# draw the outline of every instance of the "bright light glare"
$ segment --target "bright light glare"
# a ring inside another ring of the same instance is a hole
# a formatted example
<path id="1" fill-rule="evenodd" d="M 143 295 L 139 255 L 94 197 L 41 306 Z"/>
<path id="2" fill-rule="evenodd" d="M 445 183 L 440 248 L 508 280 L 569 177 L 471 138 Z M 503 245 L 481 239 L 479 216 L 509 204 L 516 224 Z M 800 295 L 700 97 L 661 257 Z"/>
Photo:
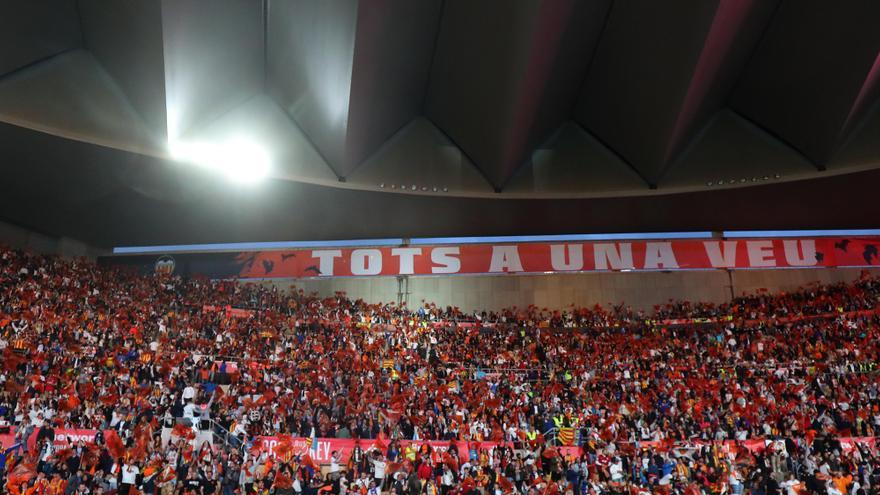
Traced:
<path id="1" fill-rule="evenodd" d="M 268 154 L 263 148 L 251 141 L 241 138 L 231 140 L 219 143 L 171 141 L 169 145 L 169 150 L 173 159 L 194 164 L 218 171 L 222 173 L 235 182 L 255 182 L 267 176 L 269 172 L 270 162 Z"/>

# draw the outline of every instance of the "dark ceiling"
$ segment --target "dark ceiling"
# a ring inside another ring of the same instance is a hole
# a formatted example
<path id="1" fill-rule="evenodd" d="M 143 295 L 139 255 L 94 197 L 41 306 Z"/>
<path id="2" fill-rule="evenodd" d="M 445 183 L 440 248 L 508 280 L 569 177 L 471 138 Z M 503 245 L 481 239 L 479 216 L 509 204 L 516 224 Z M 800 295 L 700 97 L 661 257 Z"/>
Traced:
<path id="1" fill-rule="evenodd" d="M 880 175 L 880 2 L 869 0 L 415 0 L 22 0 L 0 3 L 0 164 L 7 187 L 2 198 L 2 218 L 50 234 L 79 238 L 99 246 L 433 235 L 462 235 L 775 228 L 877 227 L 872 197 Z M 213 142 L 244 135 L 267 148 L 273 160 L 270 180 L 242 187 L 170 158 L 168 142 Z"/>

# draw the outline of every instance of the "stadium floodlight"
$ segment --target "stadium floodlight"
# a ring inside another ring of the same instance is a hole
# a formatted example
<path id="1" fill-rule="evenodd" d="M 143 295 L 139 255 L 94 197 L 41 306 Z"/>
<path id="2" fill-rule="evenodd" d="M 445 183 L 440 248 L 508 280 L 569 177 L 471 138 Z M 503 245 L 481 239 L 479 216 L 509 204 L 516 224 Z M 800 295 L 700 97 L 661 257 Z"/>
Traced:
<path id="1" fill-rule="evenodd" d="M 265 149 L 252 141 L 244 138 L 236 138 L 218 143 L 199 141 L 190 142 L 184 141 L 171 141 L 168 148 L 173 159 L 197 165 L 220 172 L 232 181 L 242 183 L 252 183 L 264 178 L 268 175 L 270 167 L 270 158 Z"/>

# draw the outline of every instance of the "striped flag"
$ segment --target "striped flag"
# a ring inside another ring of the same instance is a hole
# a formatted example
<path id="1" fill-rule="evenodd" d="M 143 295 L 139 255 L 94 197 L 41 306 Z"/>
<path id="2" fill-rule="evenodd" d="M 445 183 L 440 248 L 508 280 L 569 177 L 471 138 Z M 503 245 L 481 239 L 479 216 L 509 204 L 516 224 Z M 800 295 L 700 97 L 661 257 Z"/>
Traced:
<path id="1" fill-rule="evenodd" d="M 575 437 L 575 429 L 570 427 L 559 427 L 557 437 L 561 445 L 566 446 L 573 445 Z"/>
<path id="2" fill-rule="evenodd" d="M 394 361 L 391 359 L 384 359 L 382 362 L 382 368 L 387 369 L 395 368 L 394 367 Z"/>
<path id="3" fill-rule="evenodd" d="M 306 450 L 311 452 L 311 454 L 317 454 L 318 446 L 316 436 L 316 432 L 313 426 L 311 429 L 310 437 L 306 441 L 307 448 Z"/>

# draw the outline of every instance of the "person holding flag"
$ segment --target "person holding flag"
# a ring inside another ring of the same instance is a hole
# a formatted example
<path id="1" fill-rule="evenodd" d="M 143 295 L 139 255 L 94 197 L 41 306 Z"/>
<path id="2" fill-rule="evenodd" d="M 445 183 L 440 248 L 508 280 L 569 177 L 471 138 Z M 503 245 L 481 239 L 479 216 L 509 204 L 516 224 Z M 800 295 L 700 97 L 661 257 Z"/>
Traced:
<path id="1" fill-rule="evenodd" d="M 306 442 L 306 448 L 302 455 L 301 462 L 302 465 L 308 469 L 308 477 L 309 479 L 313 478 L 316 474 L 320 474 L 320 469 L 314 460 L 318 453 L 318 445 L 315 428 L 312 426 L 310 435 Z"/>

